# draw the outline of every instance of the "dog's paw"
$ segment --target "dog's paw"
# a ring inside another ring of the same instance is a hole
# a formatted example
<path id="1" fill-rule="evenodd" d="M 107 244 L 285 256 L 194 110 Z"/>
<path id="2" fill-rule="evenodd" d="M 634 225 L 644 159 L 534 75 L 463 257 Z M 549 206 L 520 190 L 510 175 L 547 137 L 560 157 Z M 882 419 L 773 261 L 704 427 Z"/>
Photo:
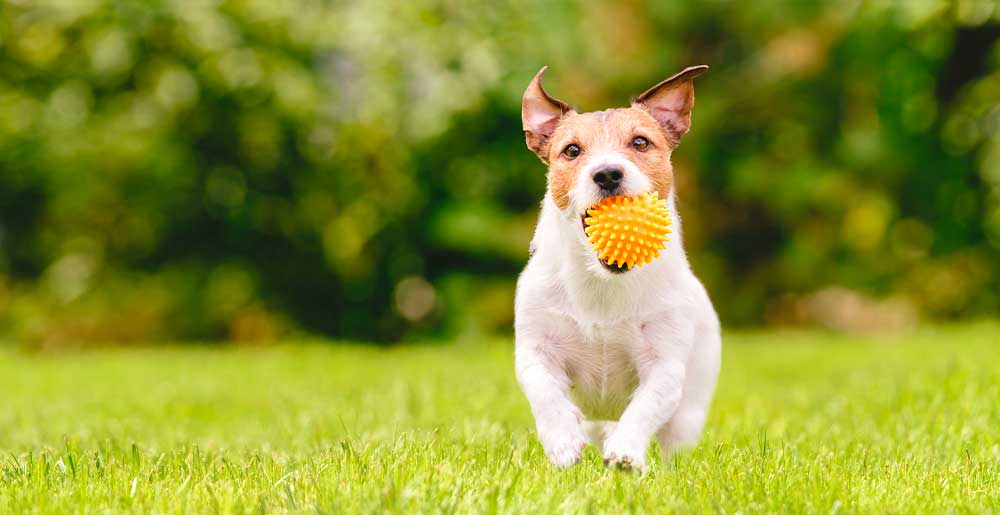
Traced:
<path id="1" fill-rule="evenodd" d="M 575 418 L 569 417 L 561 423 L 545 424 L 539 427 L 539 439 L 546 454 L 556 468 L 566 468 L 579 462 L 583 450 L 588 442 Z"/>
<path id="2" fill-rule="evenodd" d="M 588 443 L 587 439 L 580 424 L 582 417 L 578 412 L 566 411 L 555 411 L 548 416 L 536 420 L 539 440 L 548 458 L 558 468 L 565 468 L 580 462 L 583 450 Z"/>
<path id="3" fill-rule="evenodd" d="M 606 467 L 619 469 L 617 470 L 628 471 L 637 470 L 641 472 L 645 469 L 645 465 L 644 460 L 639 460 L 630 455 L 617 456 L 617 453 L 612 452 L 605 454 L 604 461 Z"/>
<path id="4" fill-rule="evenodd" d="M 603 459 L 606 466 L 615 468 L 626 471 L 637 470 L 644 473 L 646 467 L 646 445 L 637 439 L 633 438 L 623 438 L 619 435 L 614 434 L 605 442 Z"/>
<path id="5" fill-rule="evenodd" d="M 586 440 L 581 438 L 568 437 L 552 443 L 546 449 L 546 454 L 554 466 L 558 468 L 566 468 L 575 465 L 580 461 L 583 450 L 587 444 Z"/>

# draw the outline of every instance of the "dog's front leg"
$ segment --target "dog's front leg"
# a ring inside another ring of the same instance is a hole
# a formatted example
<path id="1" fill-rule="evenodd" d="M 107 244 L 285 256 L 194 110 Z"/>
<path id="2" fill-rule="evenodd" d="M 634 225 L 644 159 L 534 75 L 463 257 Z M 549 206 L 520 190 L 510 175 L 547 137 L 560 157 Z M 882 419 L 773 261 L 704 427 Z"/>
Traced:
<path id="1" fill-rule="evenodd" d="M 637 354 L 639 377 L 639 386 L 617 425 L 604 444 L 604 459 L 606 464 L 627 468 L 645 469 L 646 451 L 653 435 L 667 422 L 676 411 L 682 398 L 687 359 L 691 349 L 694 331 L 692 323 L 669 318 L 646 323 L 642 329 L 642 346 Z"/>
<path id="2" fill-rule="evenodd" d="M 554 465 L 561 468 L 570 466 L 578 462 L 587 440 L 581 427 L 582 414 L 568 397 L 569 380 L 561 364 L 555 362 L 543 352 L 540 346 L 546 343 L 544 339 L 533 339 L 523 340 L 519 338 L 515 352 L 516 374 L 520 385 L 528 400 L 536 422 L 538 437 L 546 454 Z"/>

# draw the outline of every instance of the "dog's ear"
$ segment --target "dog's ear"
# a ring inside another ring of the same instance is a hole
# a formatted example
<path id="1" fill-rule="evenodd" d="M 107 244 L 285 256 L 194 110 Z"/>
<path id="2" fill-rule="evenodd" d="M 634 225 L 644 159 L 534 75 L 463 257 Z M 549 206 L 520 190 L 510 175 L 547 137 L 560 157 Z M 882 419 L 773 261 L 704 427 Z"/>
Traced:
<path id="1" fill-rule="evenodd" d="M 674 138 L 675 142 L 689 130 L 691 122 L 691 112 L 694 102 L 694 94 L 693 79 L 703 74 L 710 68 L 706 65 L 698 65 L 689 67 L 657 84 L 637 97 L 634 103 L 644 106 L 647 110 Z"/>
<path id="2" fill-rule="evenodd" d="M 525 91 L 522 102 L 522 123 L 527 146 L 546 163 L 548 163 L 546 152 L 548 140 L 554 132 L 562 115 L 573 112 L 573 109 L 566 103 L 552 97 L 546 93 L 542 86 L 542 77 L 547 69 L 546 65 L 535 76 Z"/>

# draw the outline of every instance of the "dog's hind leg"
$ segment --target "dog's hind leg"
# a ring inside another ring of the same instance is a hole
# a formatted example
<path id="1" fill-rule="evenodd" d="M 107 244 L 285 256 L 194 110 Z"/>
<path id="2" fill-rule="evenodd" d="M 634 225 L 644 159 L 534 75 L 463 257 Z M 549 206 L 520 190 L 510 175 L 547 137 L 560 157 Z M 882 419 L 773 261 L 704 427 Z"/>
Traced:
<path id="1" fill-rule="evenodd" d="M 668 458 L 671 452 L 696 445 L 703 431 L 707 413 L 710 407 L 719 370 L 721 342 L 717 321 L 702 326 L 699 352 L 693 353 L 687 367 L 687 374 L 684 386 L 684 394 L 676 411 L 662 428 L 657 433 L 663 459 Z"/>
<path id="2" fill-rule="evenodd" d="M 706 415 L 704 407 L 687 405 L 683 403 L 671 419 L 658 431 L 657 436 L 661 449 L 662 457 L 666 460 L 673 451 L 692 447 L 697 444 L 705 423 Z"/>

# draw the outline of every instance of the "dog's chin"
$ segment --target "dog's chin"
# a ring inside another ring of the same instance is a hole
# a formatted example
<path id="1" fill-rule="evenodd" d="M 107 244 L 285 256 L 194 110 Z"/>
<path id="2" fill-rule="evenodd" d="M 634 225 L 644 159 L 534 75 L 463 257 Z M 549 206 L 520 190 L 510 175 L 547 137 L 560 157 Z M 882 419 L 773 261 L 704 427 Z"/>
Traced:
<path id="1" fill-rule="evenodd" d="M 606 271 L 616 275 L 623 274 L 631 270 L 629 267 L 624 265 L 620 266 L 610 264 L 607 260 L 601 259 L 597 259 L 597 261 Z M 586 234 L 586 213 L 580 216 L 581 222 L 581 227 L 583 231 L 584 241 L 589 247 L 589 243 Z"/>

